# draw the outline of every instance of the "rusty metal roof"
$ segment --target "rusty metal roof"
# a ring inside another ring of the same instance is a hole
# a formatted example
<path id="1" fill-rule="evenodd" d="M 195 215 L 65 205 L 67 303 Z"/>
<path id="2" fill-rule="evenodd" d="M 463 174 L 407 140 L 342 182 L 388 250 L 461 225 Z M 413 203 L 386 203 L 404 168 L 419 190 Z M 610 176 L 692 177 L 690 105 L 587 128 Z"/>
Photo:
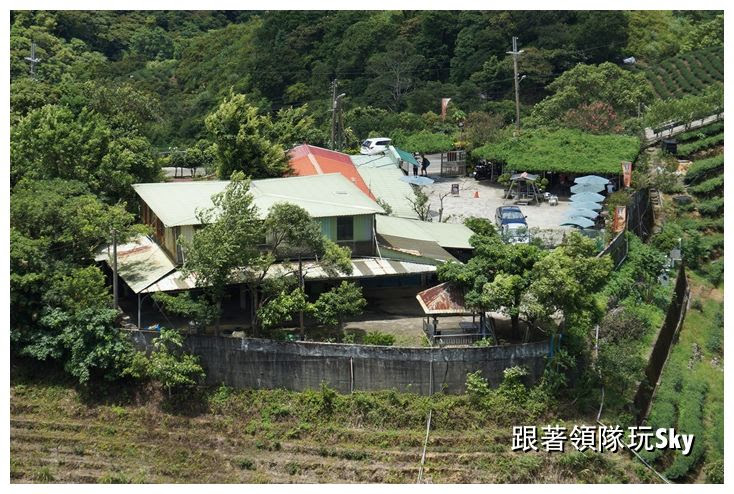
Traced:
<path id="1" fill-rule="evenodd" d="M 446 282 L 420 292 L 416 296 L 425 314 L 430 315 L 470 314 L 473 312 L 465 308 L 464 303 L 464 295 L 463 290 L 447 282 Z"/>

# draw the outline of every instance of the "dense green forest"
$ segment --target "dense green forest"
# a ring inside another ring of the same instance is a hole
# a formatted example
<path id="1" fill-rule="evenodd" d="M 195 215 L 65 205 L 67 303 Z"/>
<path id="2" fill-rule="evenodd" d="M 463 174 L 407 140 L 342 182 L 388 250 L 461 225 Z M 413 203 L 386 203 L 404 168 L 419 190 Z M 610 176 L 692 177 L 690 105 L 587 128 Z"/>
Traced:
<path id="1" fill-rule="evenodd" d="M 638 104 L 650 104 L 656 95 L 642 75 L 621 69 L 624 57 L 635 56 L 641 65 L 654 66 L 672 56 L 723 43 L 723 16 L 712 12 L 535 11 L 489 12 L 468 11 L 208 12 L 153 11 L 149 12 L 62 12 L 13 12 L 11 18 L 11 106 L 13 123 L 48 104 L 69 110 L 71 119 L 85 110 L 106 121 L 107 127 L 131 126 L 157 149 L 190 145 L 209 136 L 203 119 L 231 92 L 244 94 L 263 114 L 300 106 L 314 119 L 314 143 L 325 143 L 328 133 L 333 79 L 338 81 L 338 91 L 346 93 L 344 104 L 348 143 L 353 146 L 372 132 L 412 134 L 418 132 L 449 133 L 457 129 L 440 125 L 436 118 L 441 97 L 453 98 L 450 107 L 458 119 L 466 119 L 467 139 L 482 145 L 492 130 L 511 122 L 514 117 L 512 62 L 507 53 L 514 35 L 524 52 L 520 58 L 522 114 L 533 117 L 527 123 L 564 123 L 567 111 L 602 100 L 620 121 L 637 115 Z M 574 78 L 589 80 L 590 94 L 569 95 L 568 83 L 553 82 L 581 63 Z M 36 82 L 31 83 L 28 61 L 31 41 L 37 44 Z M 603 76 L 616 82 L 616 87 L 598 88 L 592 78 Z M 605 101 L 611 89 L 624 89 L 623 101 Z M 537 110 L 533 105 L 550 97 Z"/>
<path id="2" fill-rule="evenodd" d="M 515 112 L 512 61 L 507 54 L 513 36 L 519 36 L 522 122 L 528 139 L 572 139 L 578 148 L 593 142 L 615 142 L 634 153 L 634 140 L 645 125 L 712 112 L 723 96 L 718 58 L 723 57 L 723 14 L 718 12 L 426 11 L 250 12 L 116 11 L 14 11 L 10 20 L 11 116 L 11 336 L 15 349 L 36 358 L 58 360 L 83 383 L 96 377 L 119 378 L 122 340 L 105 329 L 116 323 L 104 274 L 92 262 L 93 249 L 109 240 L 113 229 L 121 240 L 145 229 L 139 224 L 131 183 L 161 180 L 162 164 L 206 165 L 225 179 L 238 170 L 254 178 L 282 175 L 287 169 L 286 150 L 296 143 L 328 144 L 334 80 L 343 98 L 344 141 L 340 148 L 352 151 L 368 135 L 386 134 L 408 150 L 437 151 L 455 147 L 497 154 L 515 152 L 508 144 Z M 677 99 L 663 99 L 654 81 L 664 84 L 680 64 L 694 63 L 700 68 L 695 82 L 678 78 L 667 87 Z M 440 118 L 440 99 L 451 97 L 446 120 Z M 632 55 L 638 60 L 634 69 L 622 61 Z M 29 64 L 33 42 L 37 61 Z"/>

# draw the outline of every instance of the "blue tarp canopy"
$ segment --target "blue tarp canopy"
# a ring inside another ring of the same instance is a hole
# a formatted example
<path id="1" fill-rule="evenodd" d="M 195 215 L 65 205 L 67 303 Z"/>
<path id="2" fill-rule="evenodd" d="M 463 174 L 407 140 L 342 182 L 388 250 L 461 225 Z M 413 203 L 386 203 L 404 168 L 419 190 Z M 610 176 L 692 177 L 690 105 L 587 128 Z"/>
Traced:
<path id="1" fill-rule="evenodd" d="M 595 223 L 591 220 L 582 216 L 572 216 L 565 218 L 563 223 L 561 223 L 561 226 L 573 226 L 581 228 L 588 228 L 593 227 Z"/>
<path id="2" fill-rule="evenodd" d="M 578 184 L 571 187 L 570 189 L 572 193 L 579 193 L 588 192 L 595 193 L 605 190 L 605 186 L 602 184 Z"/>
<path id="3" fill-rule="evenodd" d="M 595 211 L 589 209 L 579 208 L 573 208 L 568 212 L 568 217 L 580 216 L 585 217 L 590 219 L 594 219 L 598 217 L 599 213 Z"/>
<path id="4" fill-rule="evenodd" d="M 413 176 L 407 175 L 409 176 L 403 176 L 399 178 L 402 181 L 409 183 L 409 184 L 421 186 L 426 185 L 430 185 L 434 183 L 434 180 L 424 176 Z"/>
<path id="5" fill-rule="evenodd" d="M 577 209 L 584 209 L 598 211 L 602 209 L 602 205 L 600 203 L 589 201 L 576 201 L 570 203 L 572 210 Z"/>
<path id="6" fill-rule="evenodd" d="M 570 199 L 573 202 L 601 202 L 606 198 L 598 193 L 586 192 L 581 192 L 583 193 L 573 194 Z"/>
<path id="7" fill-rule="evenodd" d="M 586 176 L 578 177 L 573 181 L 577 184 L 598 184 L 605 185 L 611 182 L 606 178 L 594 175 L 588 175 Z"/>

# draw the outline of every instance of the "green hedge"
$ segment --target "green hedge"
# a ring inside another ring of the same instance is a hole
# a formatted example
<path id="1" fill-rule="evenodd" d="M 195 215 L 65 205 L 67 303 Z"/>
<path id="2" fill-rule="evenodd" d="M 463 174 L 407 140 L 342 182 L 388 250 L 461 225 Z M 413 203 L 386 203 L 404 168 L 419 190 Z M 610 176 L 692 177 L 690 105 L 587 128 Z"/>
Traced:
<path id="1" fill-rule="evenodd" d="M 474 157 L 504 162 L 513 170 L 535 172 L 560 172 L 584 174 L 620 174 L 622 161 L 634 161 L 639 152 L 639 141 L 636 137 L 617 135 L 596 135 L 570 129 L 551 130 L 547 129 L 523 130 L 519 137 L 509 135 L 495 143 L 491 143 L 476 149 L 472 153 Z"/>

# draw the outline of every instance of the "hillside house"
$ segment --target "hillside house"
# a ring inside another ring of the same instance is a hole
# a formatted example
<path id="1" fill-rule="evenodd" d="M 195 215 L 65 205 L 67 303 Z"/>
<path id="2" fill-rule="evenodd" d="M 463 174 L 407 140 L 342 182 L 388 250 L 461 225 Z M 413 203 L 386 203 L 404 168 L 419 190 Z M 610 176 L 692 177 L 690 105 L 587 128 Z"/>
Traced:
<path id="1" fill-rule="evenodd" d="M 271 206 L 280 202 L 292 203 L 302 207 L 320 224 L 323 235 L 340 245 L 349 247 L 355 256 L 371 256 L 375 254 L 375 214 L 383 212 L 382 208 L 342 175 L 334 174 L 256 180 L 252 181 L 250 189 L 260 213 L 264 217 Z M 153 228 L 153 237 L 176 265 L 183 263 L 185 255 L 178 241 L 180 237 L 191 239 L 195 231 L 201 225 L 196 212 L 213 207 L 211 197 L 223 191 L 229 181 L 196 181 L 189 182 L 136 184 L 132 186 L 140 198 L 141 216 L 143 222 Z"/>

